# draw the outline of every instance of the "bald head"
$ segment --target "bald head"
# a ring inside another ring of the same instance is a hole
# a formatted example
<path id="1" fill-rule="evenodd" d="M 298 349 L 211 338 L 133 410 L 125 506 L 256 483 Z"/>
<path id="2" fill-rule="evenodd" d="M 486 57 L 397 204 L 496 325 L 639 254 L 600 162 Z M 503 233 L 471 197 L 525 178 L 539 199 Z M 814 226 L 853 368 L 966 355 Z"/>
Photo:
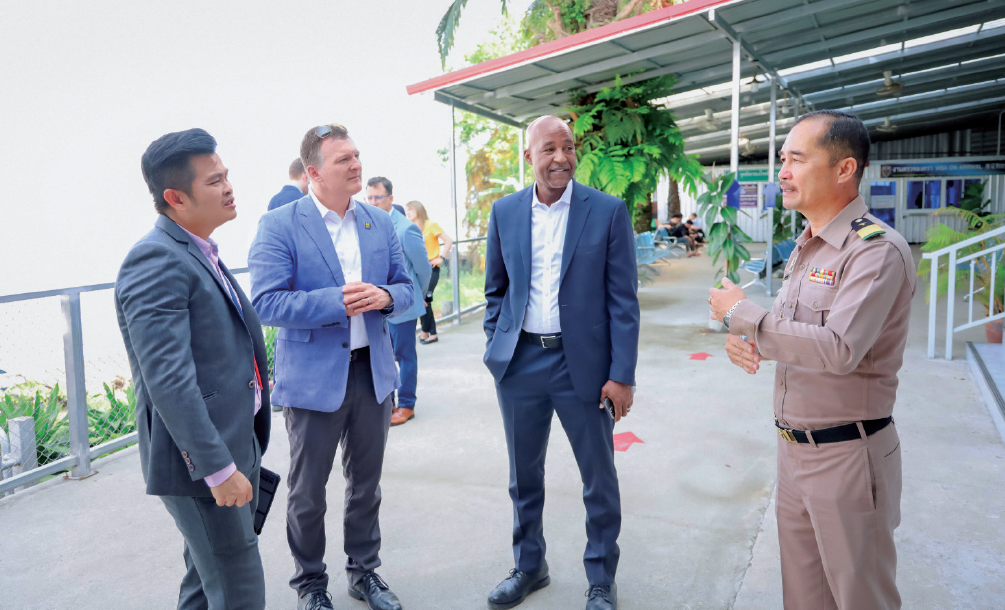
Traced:
<path id="1" fill-rule="evenodd" d="M 532 147 L 535 139 L 546 133 L 550 130 L 561 130 L 567 132 L 569 139 L 573 139 L 573 135 L 571 130 L 566 122 L 558 117 L 551 115 L 546 115 L 536 119 L 527 127 L 528 147 Z"/>
<path id="2" fill-rule="evenodd" d="M 538 199 L 548 206 L 558 200 L 572 179 L 576 165 L 576 155 L 573 134 L 566 122 L 556 116 L 543 116 L 534 121 L 527 127 L 528 147 L 524 152 L 525 158 L 533 167 L 535 176 Z"/>

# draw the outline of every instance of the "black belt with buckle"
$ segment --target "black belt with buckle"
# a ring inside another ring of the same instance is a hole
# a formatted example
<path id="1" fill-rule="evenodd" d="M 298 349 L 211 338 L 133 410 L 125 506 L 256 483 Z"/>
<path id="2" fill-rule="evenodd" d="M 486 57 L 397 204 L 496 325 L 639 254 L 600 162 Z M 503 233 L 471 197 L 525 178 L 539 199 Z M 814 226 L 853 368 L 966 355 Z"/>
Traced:
<path id="1" fill-rule="evenodd" d="M 545 334 L 540 334 L 521 331 L 519 336 L 521 342 L 527 343 L 548 349 L 559 349 L 563 345 L 561 333 Z"/>
<path id="2" fill-rule="evenodd" d="M 814 442 L 820 444 L 848 441 L 861 438 L 857 423 L 852 423 L 834 427 L 810 431 Z M 783 428 L 775 419 L 775 424 L 779 434 L 786 442 L 799 443 L 811 443 L 805 431 Z M 867 437 L 881 430 L 893 421 L 892 416 L 885 418 L 861 421 Z"/>
<path id="3" fill-rule="evenodd" d="M 360 348 L 355 349 L 350 351 L 350 362 L 355 361 L 361 358 L 369 359 L 370 351 L 370 346 L 365 346 Z"/>

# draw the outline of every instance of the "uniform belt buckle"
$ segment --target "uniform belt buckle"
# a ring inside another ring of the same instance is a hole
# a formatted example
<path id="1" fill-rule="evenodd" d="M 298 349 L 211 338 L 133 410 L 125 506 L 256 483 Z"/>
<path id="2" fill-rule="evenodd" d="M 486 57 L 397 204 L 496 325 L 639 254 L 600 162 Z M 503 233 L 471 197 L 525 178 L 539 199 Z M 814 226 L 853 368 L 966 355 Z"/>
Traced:
<path id="1" fill-rule="evenodd" d="M 791 430 L 782 428 L 778 428 L 778 433 L 785 441 L 796 444 L 797 440 Z"/>

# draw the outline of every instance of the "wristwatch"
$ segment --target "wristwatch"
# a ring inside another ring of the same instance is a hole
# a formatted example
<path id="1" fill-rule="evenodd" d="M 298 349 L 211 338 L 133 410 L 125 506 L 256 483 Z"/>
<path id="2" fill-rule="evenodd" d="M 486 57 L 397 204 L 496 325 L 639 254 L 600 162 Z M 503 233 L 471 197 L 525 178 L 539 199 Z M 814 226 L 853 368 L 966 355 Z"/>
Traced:
<path id="1" fill-rule="evenodd" d="M 727 312 L 724 316 L 722 321 L 728 331 L 729 328 L 729 322 L 732 314 L 740 303 L 747 299 L 742 299 L 735 303 Z"/>

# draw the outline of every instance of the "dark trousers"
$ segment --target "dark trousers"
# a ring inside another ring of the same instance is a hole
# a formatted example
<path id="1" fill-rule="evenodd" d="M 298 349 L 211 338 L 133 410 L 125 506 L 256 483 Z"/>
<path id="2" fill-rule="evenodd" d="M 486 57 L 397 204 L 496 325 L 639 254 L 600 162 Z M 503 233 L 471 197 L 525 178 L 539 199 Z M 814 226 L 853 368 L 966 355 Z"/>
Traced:
<path id="1" fill-rule="evenodd" d="M 397 407 L 413 409 L 416 401 L 417 371 L 416 334 L 415 335 L 416 319 L 398 323 L 389 323 L 389 332 L 394 350 L 395 358 L 399 366 L 399 374 L 401 382 L 397 397 Z"/>
<path id="2" fill-rule="evenodd" d="M 377 568 L 381 564 L 378 555 L 381 543 L 378 515 L 381 498 L 379 485 L 391 413 L 391 396 L 380 403 L 376 401 L 369 358 L 362 358 L 350 362 L 345 399 L 338 411 L 330 413 L 287 407 L 283 411 L 290 441 L 291 463 L 288 479 L 287 535 L 296 568 L 289 585 L 301 595 L 316 589 L 327 589 L 328 579 L 324 557 L 326 546 L 324 517 L 327 509 L 326 487 L 333 465 L 337 447 L 341 444 L 343 472 L 346 482 L 343 520 L 347 575 L 350 586 L 358 582 L 364 572 Z"/>
<path id="3" fill-rule="evenodd" d="M 510 494 L 514 507 L 513 546 L 516 570 L 537 571 L 546 554 L 542 520 L 544 501 L 544 466 L 553 413 L 557 413 L 571 445 L 581 474 L 586 512 L 587 543 L 584 558 L 587 577 L 591 585 L 609 585 L 614 582 L 620 552 L 617 541 L 621 526 L 620 491 L 614 462 L 613 421 L 598 403 L 584 402 L 575 393 L 562 350 L 519 343 L 503 380 L 496 385 L 503 420 L 510 462 Z"/>
<path id="4" fill-rule="evenodd" d="M 436 335 L 436 330 L 435 317 L 432 308 L 433 293 L 438 281 L 440 273 L 440 266 L 433 266 L 427 290 L 425 294 L 425 313 L 420 317 L 422 331 L 432 335 Z"/>
<path id="5" fill-rule="evenodd" d="M 255 492 L 252 502 L 240 507 L 219 507 L 213 497 L 193 497 L 161 496 L 162 500 L 183 536 L 186 571 L 181 584 L 178 605 L 178 610 L 209 610 L 242 609 L 257 610 L 265 608 L 265 594 L 264 573 L 258 547 L 258 540 L 253 528 L 253 521 L 258 499 L 259 471 L 256 467 L 249 480 Z"/>

